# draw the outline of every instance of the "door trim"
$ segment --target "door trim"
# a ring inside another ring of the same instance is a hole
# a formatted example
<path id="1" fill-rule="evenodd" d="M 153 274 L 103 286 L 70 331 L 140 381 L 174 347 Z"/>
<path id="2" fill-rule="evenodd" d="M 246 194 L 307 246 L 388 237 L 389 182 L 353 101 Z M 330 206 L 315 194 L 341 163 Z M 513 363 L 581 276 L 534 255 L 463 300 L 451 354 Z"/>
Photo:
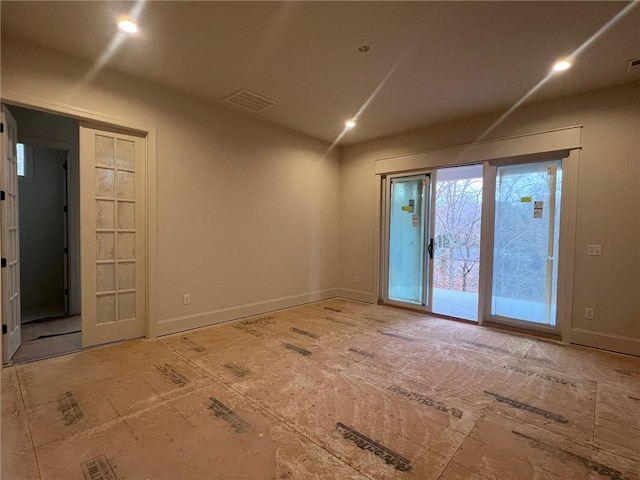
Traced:
<path id="1" fill-rule="evenodd" d="M 375 175 L 396 174 L 430 168 L 442 168 L 448 166 L 459 166 L 487 161 L 495 162 L 504 159 L 511 161 L 517 157 L 548 155 L 557 152 L 563 152 L 581 148 L 581 135 L 582 125 L 577 125 L 520 135 L 435 148 L 427 151 L 402 154 L 375 159 Z"/>
<path id="2" fill-rule="evenodd" d="M 561 322 L 559 332 L 564 343 L 570 343 L 576 341 L 576 337 L 572 334 L 574 278 L 575 258 L 577 253 L 576 242 L 578 195 L 578 181 L 580 150 L 572 150 L 567 158 L 563 159 L 562 165 L 563 173 L 563 187 L 562 196 L 559 249 L 557 307 L 558 322 Z"/>

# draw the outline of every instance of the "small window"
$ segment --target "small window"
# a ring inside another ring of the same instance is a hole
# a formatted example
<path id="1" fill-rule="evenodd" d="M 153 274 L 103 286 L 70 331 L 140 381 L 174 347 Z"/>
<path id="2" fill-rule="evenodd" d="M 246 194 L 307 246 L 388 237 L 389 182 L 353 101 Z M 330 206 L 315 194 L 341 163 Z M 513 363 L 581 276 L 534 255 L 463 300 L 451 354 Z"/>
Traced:
<path id="1" fill-rule="evenodd" d="M 24 177 L 25 175 L 26 166 L 25 151 L 24 144 L 18 142 L 17 147 L 17 172 L 18 176 Z"/>
<path id="2" fill-rule="evenodd" d="M 17 165 L 17 174 L 21 182 L 33 182 L 33 147 L 22 143 L 17 143 L 16 149 Z"/>

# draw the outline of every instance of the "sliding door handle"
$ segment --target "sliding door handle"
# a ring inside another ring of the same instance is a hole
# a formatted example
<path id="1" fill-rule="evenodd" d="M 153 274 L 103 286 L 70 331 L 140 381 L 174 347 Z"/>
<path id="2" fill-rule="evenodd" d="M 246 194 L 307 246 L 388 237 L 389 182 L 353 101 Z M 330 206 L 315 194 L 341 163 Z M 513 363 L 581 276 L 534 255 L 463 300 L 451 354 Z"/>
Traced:
<path id="1" fill-rule="evenodd" d="M 435 239 L 431 238 L 429 244 L 427 245 L 427 249 L 430 259 L 433 259 L 433 252 L 434 244 L 434 240 Z"/>

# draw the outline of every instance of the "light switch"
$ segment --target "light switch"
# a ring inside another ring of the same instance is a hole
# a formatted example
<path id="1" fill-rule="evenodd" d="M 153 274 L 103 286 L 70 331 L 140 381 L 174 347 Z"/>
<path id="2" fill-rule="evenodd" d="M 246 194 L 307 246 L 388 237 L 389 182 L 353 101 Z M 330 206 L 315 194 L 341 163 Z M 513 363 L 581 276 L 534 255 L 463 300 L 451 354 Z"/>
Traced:
<path id="1" fill-rule="evenodd" d="M 601 254 L 601 245 L 588 245 L 587 251 L 587 255 L 590 256 L 600 256 Z"/>

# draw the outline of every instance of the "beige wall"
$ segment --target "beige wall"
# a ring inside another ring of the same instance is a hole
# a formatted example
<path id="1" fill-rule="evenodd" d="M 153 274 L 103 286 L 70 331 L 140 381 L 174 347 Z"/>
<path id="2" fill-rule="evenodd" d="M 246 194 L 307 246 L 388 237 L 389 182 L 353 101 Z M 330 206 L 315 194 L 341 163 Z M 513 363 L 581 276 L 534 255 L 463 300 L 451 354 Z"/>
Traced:
<path id="1" fill-rule="evenodd" d="M 47 101 L 76 109 L 157 128 L 157 185 L 158 189 L 157 268 L 157 313 L 151 321 L 159 323 L 158 333 L 166 333 L 337 294 L 339 249 L 339 183 L 340 165 L 338 151 L 323 158 L 329 144 L 262 122 L 259 118 L 205 102 L 105 70 L 89 81 L 83 80 L 90 65 L 11 38 L 2 38 L 2 94 L 4 99 L 33 97 L 33 102 Z M 191 294 L 191 305 L 183 306 L 183 296 Z"/>
<path id="2" fill-rule="evenodd" d="M 576 241 L 573 249 L 575 256 L 572 331 L 570 340 L 640 354 L 640 82 L 522 108 L 507 118 L 485 139 L 496 139 L 583 124 L 579 165 Z M 379 183 L 374 174 L 374 160 L 383 158 L 474 142 L 500 115 L 489 115 L 427 128 L 344 148 L 341 182 L 341 266 L 341 285 L 356 298 L 375 300 L 376 245 Z M 586 257 L 587 244 L 602 244 L 602 257 Z M 595 308 L 595 320 L 582 318 L 586 306 Z M 359 275 L 359 284 L 354 286 L 353 275 Z"/>

